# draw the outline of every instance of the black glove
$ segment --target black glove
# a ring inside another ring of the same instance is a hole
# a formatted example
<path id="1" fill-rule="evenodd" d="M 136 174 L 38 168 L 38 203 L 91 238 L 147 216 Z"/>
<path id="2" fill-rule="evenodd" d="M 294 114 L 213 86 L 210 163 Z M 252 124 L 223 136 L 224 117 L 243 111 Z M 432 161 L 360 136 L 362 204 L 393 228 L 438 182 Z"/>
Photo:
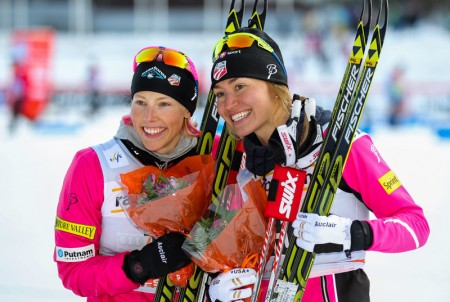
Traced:
<path id="1" fill-rule="evenodd" d="M 367 250 L 372 246 L 373 242 L 373 232 L 371 227 L 368 223 L 364 221 L 354 220 L 351 226 L 351 251 Z"/>
<path id="2" fill-rule="evenodd" d="M 172 232 L 160 237 L 145 246 L 140 250 L 136 250 L 125 256 L 124 263 L 122 267 L 127 277 L 131 280 L 138 283 L 143 284 L 150 278 L 159 278 L 177 270 L 187 265 L 191 262 L 190 258 L 185 254 L 181 247 L 185 239 L 185 236 L 179 233 Z"/>

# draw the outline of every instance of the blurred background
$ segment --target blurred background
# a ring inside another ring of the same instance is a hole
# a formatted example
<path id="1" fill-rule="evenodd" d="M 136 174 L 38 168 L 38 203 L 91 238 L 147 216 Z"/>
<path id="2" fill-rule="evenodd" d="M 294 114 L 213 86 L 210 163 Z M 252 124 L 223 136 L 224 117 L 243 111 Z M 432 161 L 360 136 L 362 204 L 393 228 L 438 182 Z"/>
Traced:
<path id="1" fill-rule="evenodd" d="M 80 0 L 0 0 L 0 159 L 0 191 L 2 195 L 0 218 L 0 301 L 16 302 L 45 301 L 84 301 L 62 286 L 52 258 L 54 245 L 53 234 L 55 211 L 64 175 L 76 150 L 108 140 L 115 133 L 121 116 L 127 113 L 133 56 L 142 48 L 153 45 L 161 45 L 182 50 L 196 63 L 200 78 L 200 104 L 195 114 L 199 123 L 210 84 L 211 53 L 214 44 L 222 36 L 231 0 L 136 0 L 132 1 Z M 381 153 L 411 193 L 424 208 L 432 229 L 428 244 L 422 249 L 399 255 L 372 253 L 368 257 L 367 269 L 372 281 L 372 301 L 449 301 L 445 289 L 450 282 L 448 248 L 448 230 L 450 159 L 450 1 L 390 0 L 390 16 L 387 35 L 360 125 L 369 132 Z M 289 78 L 291 92 L 316 98 L 318 104 L 328 108 L 333 106 L 347 62 L 362 4 L 362 0 L 271 0 L 265 30 L 280 44 Z M 254 1 L 247 0 L 244 20 L 248 19 Z M 374 0 L 374 20 L 380 2 Z"/>
<path id="2" fill-rule="evenodd" d="M 25 94 L 25 98 L 39 104 L 25 106 L 25 117 L 43 127 L 50 115 L 64 106 L 64 115 L 81 109 L 93 114 L 106 106 L 123 104 L 123 99 L 128 97 L 132 58 L 139 49 L 152 45 L 163 45 L 180 49 L 193 59 L 200 74 L 201 104 L 205 101 L 209 85 L 212 46 L 222 34 L 231 1 L 203 0 L 145 0 L 125 1 L 85 0 L 0 0 L 0 106 L 14 102 L 14 95 Z M 395 125 L 409 123 L 420 123 L 440 129 L 450 122 L 450 80 L 448 52 L 450 48 L 450 1 L 391 0 L 389 26 L 381 61 L 371 91 L 371 100 L 367 105 L 362 124 L 367 128 L 380 123 Z M 291 90 L 315 98 L 325 106 L 332 107 L 347 60 L 362 2 L 353 0 L 328 1 L 324 0 L 279 0 L 269 2 L 266 30 L 280 44 L 288 72 Z M 246 8 L 247 18 L 253 6 L 253 1 L 247 1 Z M 374 16 L 378 9 L 378 1 L 374 1 Z M 33 98 L 30 94 L 39 94 Z"/>

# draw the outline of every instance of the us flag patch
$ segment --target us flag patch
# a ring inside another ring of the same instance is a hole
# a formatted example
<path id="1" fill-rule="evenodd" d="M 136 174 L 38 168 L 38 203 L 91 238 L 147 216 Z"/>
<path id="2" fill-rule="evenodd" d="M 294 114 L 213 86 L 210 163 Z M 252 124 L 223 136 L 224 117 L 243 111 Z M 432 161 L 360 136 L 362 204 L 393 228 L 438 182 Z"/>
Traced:
<path id="1" fill-rule="evenodd" d="M 175 74 L 171 75 L 168 79 L 169 83 L 173 86 L 178 86 L 180 85 L 181 77 Z"/>
<path id="2" fill-rule="evenodd" d="M 215 67 L 214 66 L 213 77 L 216 80 L 218 80 L 224 76 L 227 72 L 226 63 L 226 61 L 222 61 L 222 62 L 217 63 Z"/>

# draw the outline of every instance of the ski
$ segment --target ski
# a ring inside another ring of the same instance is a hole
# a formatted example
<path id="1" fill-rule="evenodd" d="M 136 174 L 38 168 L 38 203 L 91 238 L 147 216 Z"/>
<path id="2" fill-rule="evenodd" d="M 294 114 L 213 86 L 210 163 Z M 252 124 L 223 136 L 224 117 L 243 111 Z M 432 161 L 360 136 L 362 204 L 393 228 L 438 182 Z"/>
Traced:
<path id="1" fill-rule="evenodd" d="M 332 116 L 311 181 L 309 185 L 301 211 L 327 215 L 330 209 L 340 181 L 347 156 L 361 116 L 378 62 L 385 36 L 389 11 L 387 0 L 382 0 L 376 23 L 372 36 L 367 55 L 364 57 L 367 38 L 366 33 L 370 27 L 371 1 L 365 0 L 356 38 L 348 64 L 333 111 Z M 290 230 L 288 235 L 290 244 L 288 248 L 275 285 L 271 290 L 270 297 L 265 301 L 296 302 L 301 301 L 314 260 L 314 254 L 303 250 L 295 244 L 295 237 Z M 366 4 L 369 8 L 368 21 L 363 22 L 363 15 Z"/>
<path id="2" fill-rule="evenodd" d="M 258 7 L 258 0 L 255 0 L 252 14 L 249 20 L 248 21 L 248 27 L 253 28 L 257 28 L 261 30 L 265 29 L 264 28 L 267 10 L 268 8 L 268 2 L 269 1 L 265 0 L 264 1 L 263 7 L 261 12 L 259 12 Z"/>
<path id="3" fill-rule="evenodd" d="M 225 186 L 231 166 L 233 162 L 234 151 L 236 147 L 236 142 L 234 138 L 229 135 L 225 124 L 222 130 L 216 157 L 217 158 L 216 167 L 216 175 L 213 183 L 211 208 L 214 209 L 219 206 L 219 201 L 218 197 Z M 220 118 L 217 109 L 216 99 L 212 87 L 209 92 L 206 106 L 201 126 L 202 136 L 198 144 L 198 152 L 202 154 L 211 153 L 212 146 L 219 122 Z M 206 286 L 209 276 L 197 266 L 195 271 L 199 273 L 194 275 L 196 282 L 194 283 L 189 282 L 187 287 L 182 289 L 178 301 L 185 302 L 204 301 L 206 294 Z M 240 28 L 244 12 L 245 1 L 241 0 L 240 6 L 235 9 L 235 0 L 232 0 L 224 33 L 228 34 L 233 32 Z"/>
<path id="4" fill-rule="evenodd" d="M 347 65 L 336 100 L 336 105 L 333 113 L 333 117 L 340 105 L 345 92 L 347 96 L 353 94 L 356 80 L 354 74 L 357 74 L 360 68 L 362 60 L 364 56 L 366 45 L 368 38 L 367 33 L 369 32 L 371 19 L 371 1 L 364 1 L 356 31 L 356 35 L 353 44 L 351 53 Z M 265 302 L 269 302 L 272 296 L 272 290 L 273 292 L 275 282 L 279 276 L 278 264 L 281 257 L 281 252 L 283 248 L 286 234 L 289 226 L 287 222 L 283 221 L 277 245 L 275 251 L 276 251 L 268 285 L 267 294 L 266 292 Z M 354 71 L 352 77 L 352 69 Z"/>
<path id="5" fill-rule="evenodd" d="M 155 302 L 169 302 L 174 301 L 185 302 L 194 302 L 198 292 L 200 284 L 204 277 L 204 272 L 197 266 L 195 266 L 194 274 L 188 281 L 187 286 L 178 290 L 168 277 L 162 278 L 159 282 L 155 296 Z M 197 154 L 210 154 L 212 150 L 215 136 L 220 119 L 217 109 L 214 91 L 210 89 L 208 95 L 206 104 L 200 128 L 202 135 L 199 139 L 197 145 Z M 219 195 L 223 186 L 223 179 L 227 179 L 228 173 L 227 164 L 233 156 L 231 149 L 235 148 L 235 141 L 223 134 L 227 133 L 225 126 L 224 126 L 219 144 L 217 154 L 220 170 L 216 170 L 216 174 L 212 194 L 212 202 L 216 204 Z M 244 10 L 244 0 L 241 1 L 241 5 L 239 9 L 235 9 L 235 0 L 233 0 L 229 12 L 225 32 L 225 34 L 230 33 L 240 28 Z"/>
<path id="6" fill-rule="evenodd" d="M 236 182 L 235 178 L 237 173 L 242 166 L 244 152 L 242 142 L 238 142 L 228 133 L 226 123 L 222 131 L 217 152 L 216 175 L 213 185 L 210 217 L 214 217 L 217 208 L 221 206 L 219 199 L 220 194 L 227 184 Z M 245 6 L 245 1 L 241 0 L 240 6 L 236 11 L 235 6 L 235 0 L 232 0 L 225 30 L 225 35 L 229 34 L 237 30 L 241 27 Z M 215 97 L 211 87 L 208 98 L 208 108 L 204 114 L 202 125 L 204 124 L 206 129 L 206 125 L 218 122 L 219 118 L 217 110 Z M 264 5 L 262 12 L 258 12 L 258 4 L 259 0 L 255 0 L 251 17 L 248 22 L 249 26 L 263 29 L 268 5 L 268 0 L 264 0 Z M 208 274 L 199 270 L 202 276 L 197 290 L 197 294 L 194 301 L 205 301 L 206 297 L 207 286 L 211 280 Z M 207 138 L 200 141 L 199 148 L 200 151 L 207 149 L 203 146 L 209 146 L 209 142 L 213 141 L 214 136 L 206 134 L 203 127 L 201 129 L 203 133 L 202 138 Z M 178 299 L 178 301 L 189 302 L 194 300 Z M 209 122 L 211 116 L 215 122 Z"/>
<path id="7" fill-rule="evenodd" d="M 367 34 L 370 28 L 371 16 L 371 10 L 372 6 L 370 1 L 365 1 L 361 10 L 360 16 L 352 49 L 345 72 L 343 77 L 338 95 L 336 99 L 336 104 L 340 104 L 341 100 L 344 96 L 343 94 L 349 95 L 353 94 L 355 85 L 353 84 L 356 80 L 351 76 L 353 68 L 357 68 L 355 70 L 359 71 L 364 54 L 366 45 L 368 39 Z M 275 282 L 279 276 L 278 264 L 280 260 L 285 238 L 289 225 L 290 224 L 283 220 L 281 227 L 279 238 L 275 251 L 274 261 L 272 267 L 266 295 L 265 302 L 269 302 L 271 298 Z M 338 106 L 335 106 L 335 113 Z"/>

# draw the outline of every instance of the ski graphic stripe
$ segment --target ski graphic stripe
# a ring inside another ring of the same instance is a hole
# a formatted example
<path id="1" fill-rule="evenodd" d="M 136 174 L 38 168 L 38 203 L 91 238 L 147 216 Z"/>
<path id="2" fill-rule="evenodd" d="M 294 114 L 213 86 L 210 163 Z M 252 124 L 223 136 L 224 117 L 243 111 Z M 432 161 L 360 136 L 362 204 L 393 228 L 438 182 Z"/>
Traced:
<path id="1" fill-rule="evenodd" d="M 173 298 L 176 290 L 176 286 L 172 283 L 168 277 L 169 276 L 167 276 L 160 278 L 155 296 L 155 301 L 165 302 L 169 302 L 173 301 Z"/>

